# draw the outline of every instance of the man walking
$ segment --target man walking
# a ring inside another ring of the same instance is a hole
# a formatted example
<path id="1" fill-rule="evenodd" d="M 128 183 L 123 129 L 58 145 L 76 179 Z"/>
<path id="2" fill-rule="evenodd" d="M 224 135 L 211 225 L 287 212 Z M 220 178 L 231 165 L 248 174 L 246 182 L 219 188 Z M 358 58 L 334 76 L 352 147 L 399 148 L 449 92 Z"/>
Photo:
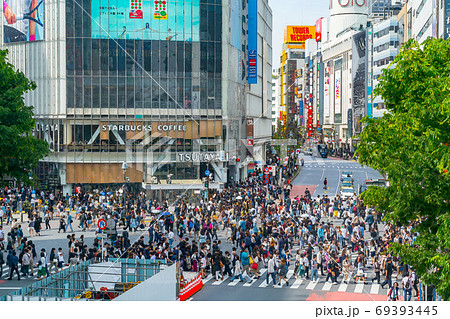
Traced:
<path id="1" fill-rule="evenodd" d="M 387 260 L 385 267 L 385 280 L 382 284 L 381 282 L 381 286 L 384 290 L 384 287 L 387 283 L 390 289 L 392 286 L 392 277 L 391 279 L 393 271 L 392 261 L 390 257 Z"/>
<path id="2" fill-rule="evenodd" d="M 8 279 L 8 280 L 12 280 L 12 277 L 15 270 L 16 273 L 19 281 L 20 279 L 20 274 L 18 268 L 19 260 L 17 256 L 15 251 L 10 251 L 8 256 L 7 259 L 8 265 L 10 269 L 10 275 Z"/>

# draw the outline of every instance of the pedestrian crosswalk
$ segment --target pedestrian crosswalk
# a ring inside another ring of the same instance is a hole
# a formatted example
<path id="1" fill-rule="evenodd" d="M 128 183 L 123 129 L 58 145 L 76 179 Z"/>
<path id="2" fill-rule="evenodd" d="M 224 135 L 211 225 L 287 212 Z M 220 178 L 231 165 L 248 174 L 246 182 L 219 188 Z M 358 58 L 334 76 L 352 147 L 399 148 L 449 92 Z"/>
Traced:
<path id="1" fill-rule="evenodd" d="M 19 267 L 20 279 L 31 279 L 38 280 L 38 276 L 37 275 L 38 271 L 38 267 L 33 268 L 33 275 L 27 276 L 29 277 L 24 277 L 22 272 L 20 266 Z M 10 275 L 10 268 L 7 266 L 3 266 L 3 270 L 1 273 L 0 279 L 8 279 Z M 15 271 L 13 274 L 13 279 L 17 279 L 17 275 Z M 51 273 L 49 274 L 51 275 L 55 273 L 55 268 L 53 268 Z M 62 270 L 64 270 L 70 267 L 68 266 L 63 266 Z M 49 269 L 50 265 L 50 264 L 51 263 L 47 264 L 47 269 Z M 39 278 L 43 280 L 44 277 Z M 31 273 L 31 269 L 29 272 Z"/>
<path id="2" fill-rule="evenodd" d="M 267 285 L 266 277 L 267 275 L 267 269 L 260 269 L 261 276 L 257 279 L 255 278 L 250 282 L 243 282 L 236 278 L 232 283 L 227 275 L 224 276 L 224 280 L 215 281 L 215 278 L 211 275 L 204 279 L 203 280 L 204 285 L 219 286 L 226 286 L 238 288 L 242 287 L 251 288 L 269 288 L 267 287 L 278 289 L 303 289 L 313 291 L 340 292 L 370 294 L 387 294 L 387 287 L 383 288 L 378 284 L 369 282 L 366 284 L 360 281 L 356 283 L 352 280 L 345 283 L 343 280 L 334 285 L 331 281 L 325 282 L 325 277 L 320 278 L 318 281 L 314 281 L 303 278 L 295 278 L 293 270 L 289 270 L 286 276 L 289 284 L 286 288 L 286 281 L 281 280 L 281 285 L 278 284 L 278 276 L 277 279 L 277 284 L 273 287 L 272 276 L 269 277 L 269 285 Z"/>

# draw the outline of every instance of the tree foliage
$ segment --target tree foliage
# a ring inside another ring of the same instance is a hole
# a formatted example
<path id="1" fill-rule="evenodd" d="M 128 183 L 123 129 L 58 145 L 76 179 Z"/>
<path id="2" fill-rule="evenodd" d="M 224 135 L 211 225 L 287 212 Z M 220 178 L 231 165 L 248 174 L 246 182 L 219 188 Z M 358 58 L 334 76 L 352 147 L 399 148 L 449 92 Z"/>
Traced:
<path id="1" fill-rule="evenodd" d="M 4 182 L 6 177 L 15 178 L 16 180 L 25 184 L 29 183 L 29 174 L 38 163 L 38 161 L 48 154 L 48 144 L 44 141 L 38 139 L 31 134 L 32 129 L 36 126 L 33 117 L 33 107 L 24 105 L 24 94 L 36 88 L 35 83 L 27 79 L 22 72 L 15 71 L 12 65 L 6 61 L 7 51 L 0 50 L 0 182 Z"/>
<path id="2" fill-rule="evenodd" d="M 413 246 L 394 244 L 393 249 L 404 261 L 413 267 L 425 283 L 435 285 L 438 293 L 446 300 L 450 300 L 450 212 L 449 208 L 450 190 L 449 159 L 450 121 L 450 41 L 430 38 L 420 45 L 414 41 L 407 42 L 393 62 L 393 67 L 383 71 L 376 93 L 384 99 L 388 112 L 380 119 L 365 119 L 365 127 L 361 135 L 361 143 L 358 149 L 361 162 L 387 175 L 391 185 L 386 188 L 371 187 L 365 194 L 364 199 L 367 204 L 373 205 L 386 213 L 386 219 L 402 225 L 413 225 L 413 231 L 419 234 Z"/>

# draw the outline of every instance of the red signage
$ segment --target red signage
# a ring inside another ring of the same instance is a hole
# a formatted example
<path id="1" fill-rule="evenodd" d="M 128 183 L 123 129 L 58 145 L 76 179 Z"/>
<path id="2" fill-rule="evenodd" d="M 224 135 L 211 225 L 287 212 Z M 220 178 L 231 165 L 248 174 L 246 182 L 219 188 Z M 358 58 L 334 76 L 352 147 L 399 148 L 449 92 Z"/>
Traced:
<path id="1" fill-rule="evenodd" d="M 320 18 L 320 19 L 316 21 L 316 42 L 321 42 L 322 38 L 322 22 L 323 18 Z"/>

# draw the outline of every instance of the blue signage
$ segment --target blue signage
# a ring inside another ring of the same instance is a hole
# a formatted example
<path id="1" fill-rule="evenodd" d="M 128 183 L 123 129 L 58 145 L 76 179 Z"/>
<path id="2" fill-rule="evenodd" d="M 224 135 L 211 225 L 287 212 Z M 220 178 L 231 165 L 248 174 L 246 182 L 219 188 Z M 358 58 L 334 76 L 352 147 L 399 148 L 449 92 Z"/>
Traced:
<path id="1" fill-rule="evenodd" d="M 257 51 L 257 21 L 258 15 L 257 4 L 258 0 L 249 0 L 248 5 L 248 66 L 248 84 L 257 84 L 257 60 L 258 56 Z"/>
<path id="2" fill-rule="evenodd" d="M 450 38 L 450 0 L 445 0 L 443 11 L 444 11 L 444 39 L 446 40 Z"/>
<path id="3" fill-rule="evenodd" d="M 205 173 L 206 176 L 208 176 L 212 173 L 208 170 L 206 170 Z"/>
<path id="4" fill-rule="evenodd" d="M 265 182 L 265 184 L 269 184 L 269 180 L 267 179 L 263 182 Z"/>

